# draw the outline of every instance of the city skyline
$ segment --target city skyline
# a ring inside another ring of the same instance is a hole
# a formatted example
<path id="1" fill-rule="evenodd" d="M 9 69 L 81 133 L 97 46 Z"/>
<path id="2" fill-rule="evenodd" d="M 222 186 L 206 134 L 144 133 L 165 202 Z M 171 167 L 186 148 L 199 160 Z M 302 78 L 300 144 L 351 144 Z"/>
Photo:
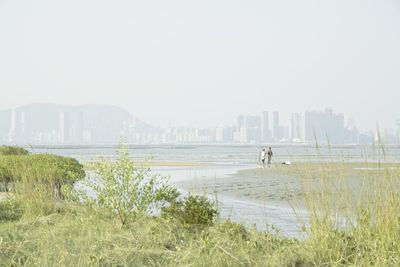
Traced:
<path id="1" fill-rule="evenodd" d="M 354 118 L 360 131 L 371 130 L 378 122 L 381 128 L 391 128 L 400 114 L 398 103 L 400 96 L 400 60 L 399 1 L 381 1 L 378 5 L 375 0 L 297 1 L 293 0 L 273 1 L 251 0 L 247 4 L 228 1 L 136 1 L 120 0 L 117 4 L 106 1 L 2 0 L 0 4 L 0 92 L 0 108 L 10 109 L 25 103 L 41 102 L 66 103 L 77 105 L 106 103 L 124 108 L 152 125 L 165 127 L 169 125 L 192 125 L 196 127 L 227 125 L 234 123 L 236 114 L 243 113 L 256 114 L 265 110 L 279 110 L 281 122 L 290 123 L 292 113 L 307 110 L 319 110 L 330 107 Z"/>
<path id="2" fill-rule="evenodd" d="M 204 127 L 182 126 L 158 127 L 145 122 L 122 108 L 110 105 L 85 105 L 77 106 L 46 103 L 27 104 L 11 110 L 0 110 L 0 143 L 7 144 L 79 145 L 86 144 L 116 144 L 122 138 L 131 143 L 145 144 L 168 143 L 237 143 L 258 144 L 275 142 L 276 143 L 298 143 L 311 144 L 317 139 L 319 143 L 346 144 L 368 144 L 376 140 L 376 128 L 368 131 L 359 131 L 355 119 L 349 119 L 342 113 L 337 113 L 331 108 L 326 108 L 322 110 L 307 110 L 291 114 L 290 123 L 282 122 L 279 111 L 264 110 L 255 114 L 238 114 L 234 124 Z M 400 117 L 391 129 L 379 129 L 384 142 L 391 144 L 400 143 Z"/>

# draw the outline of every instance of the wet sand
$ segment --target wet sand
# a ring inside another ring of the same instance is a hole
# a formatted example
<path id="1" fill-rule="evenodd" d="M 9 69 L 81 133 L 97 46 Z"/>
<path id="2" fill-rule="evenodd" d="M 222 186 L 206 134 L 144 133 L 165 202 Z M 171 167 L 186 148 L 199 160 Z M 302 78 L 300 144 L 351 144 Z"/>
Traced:
<path id="1" fill-rule="evenodd" d="M 302 193 L 298 191 L 301 188 L 300 179 L 292 175 L 281 172 L 278 168 L 273 167 L 264 169 L 258 168 L 254 169 L 240 170 L 238 172 L 221 177 L 201 177 L 196 179 L 184 180 L 176 185 L 190 192 L 200 194 L 215 195 L 217 198 L 222 197 L 228 197 L 243 201 L 249 201 L 266 205 L 290 206 L 289 202 L 300 198 Z"/>
<path id="2" fill-rule="evenodd" d="M 217 199 L 220 207 L 222 217 L 232 219 L 248 225 L 254 225 L 260 229 L 265 229 L 268 225 L 272 225 L 287 235 L 299 237 L 305 235 L 301 228 L 308 223 L 308 214 L 306 206 L 305 195 L 314 194 L 318 195 L 324 192 L 331 197 L 331 205 L 339 207 L 343 204 L 343 194 L 347 194 L 345 199 L 353 207 L 360 201 L 368 188 L 372 191 L 376 190 L 375 186 L 388 175 L 400 179 L 400 164 L 383 164 L 379 167 L 377 163 L 348 163 L 337 162 L 319 163 L 300 163 L 287 166 L 279 165 L 263 168 L 254 165 L 250 168 L 238 170 L 224 175 L 206 176 L 199 176 L 175 181 L 175 185 L 184 191 L 199 194 L 204 194 Z"/>
<path id="3" fill-rule="evenodd" d="M 304 194 L 311 192 L 316 192 L 329 189 L 333 192 L 343 190 L 349 190 L 354 198 L 358 197 L 364 184 L 371 184 L 369 180 L 376 180 L 386 175 L 391 171 L 391 176 L 398 176 L 400 164 L 381 164 L 381 170 L 378 168 L 376 163 L 321 163 L 314 164 L 308 163 L 300 163 L 287 166 L 281 165 L 273 165 L 264 169 L 260 167 L 251 169 L 241 170 L 229 175 L 218 177 L 199 177 L 195 179 L 186 179 L 177 184 L 179 186 L 190 192 L 227 197 L 269 205 L 275 205 L 289 207 L 296 205 L 304 206 Z M 324 185 L 320 185 L 323 178 Z"/>
<path id="4" fill-rule="evenodd" d="M 279 230 L 284 234 L 290 236 L 300 237 L 304 235 L 302 229 L 303 223 L 307 223 L 307 212 L 302 209 L 297 209 L 294 211 L 289 200 L 295 200 L 299 180 L 295 177 L 291 175 L 283 173 L 276 167 L 265 169 L 261 169 L 256 165 L 240 167 L 222 168 L 219 173 L 205 172 L 200 173 L 204 175 L 186 176 L 186 179 L 174 179 L 174 185 L 178 188 L 184 191 L 196 194 L 207 195 L 212 199 L 216 199 L 222 218 L 228 218 L 244 224 L 248 226 L 254 226 L 260 230 L 264 230 L 272 226 Z M 170 176 L 175 176 L 172 172 Z"/>

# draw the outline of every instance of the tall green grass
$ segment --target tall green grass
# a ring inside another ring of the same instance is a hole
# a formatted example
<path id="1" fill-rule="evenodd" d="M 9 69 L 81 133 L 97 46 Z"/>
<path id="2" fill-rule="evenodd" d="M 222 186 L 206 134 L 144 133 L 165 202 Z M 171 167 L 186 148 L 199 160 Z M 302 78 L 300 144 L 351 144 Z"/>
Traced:
<path id="1" fill-rule="evenodd" d="M 351 164 L 343 162 L 332 162 L 316 164 L 308 163 L 299 172 L 303 182 L 303 191 L 305 195 L 305 205 L 309 213 L 310 223 L 306 228 L 309 237 L 304 241 L 309 250 L 316 254 L 314 265 L 319 266 L 336 266 L 340 265 L 361 266 L 400 266 L 400 164 L 386 162 L 384 145 L 380 142 L 379 147 L 381 156 L 378 161 L 370 162 L 366 161 L 361 164 Z M 362 166 L 361 170 L 357 171 L 351 170 L 350 165 Z"/>
<path id="2" fill-rule="evenodd" d="M 71 185 L 85 177 L 85 172 L 82 165 L 78 163 L 75 159 L 51 155 L 42 154 L 40 155 L 6 155 L 0 156 L 0 187 L 5 191 L 10 193 L 19 202 L 23 204 L 25 213 L 27 215 L 47 214 L 53 212 L 56 208 L 57 201 L 62 200 L 63 196 L 61 191 L 61 187 L 68 184 Z"/>
<path id="3" fill-rule="evenodd" d="M 214 223 L 195 224 L 189 219 L 194 217 L 184 206 L 167 216 L 153 216 L 149 215 L 137 216 L 122 228 L 120 221 L 113 211 L 100 205 L 91 207 L 74 202 L 64 202 L 54 192 L 54 185 L 44 187 L 49 183 L 38 183 L 41 171 L 30 165 L 15 169 L 13 175 L 20 178 L 21 185 L 17 184 L 14 191 L 25 205 L 33 199 L 44 207 L 48 205 L 53 207 L 45 212 L 40 209 L 31 208 L 31 215 L 0 222 L 0 266 L 400 266 L 400 165 L 386 162 L 368 162 L 353 164 L 344 162 L 308 163 L 293 166 L 302 182 L 304 205 L 309 214 L 310 223 L 305 225 L 306 238 L 300 239 L 284 237 L 280 233 L 269 231 L 260 231 L 218 218 Z M 354 166 L 361 166 L 365 169 L 354 170 Z M 182 215 L 190 218 L 182 220 Z M 51 165 L 47 169 L 51 174 Z M 192 201 L 189 206 L 197 203 Z"/>
<path id="4" fill-rule="evenodd" d="M 246 230 L 241 226 L 230 222 L 218 223 L 209 227 L 187 227 L 175 221 L 144 216 L 139 218 L 128 227 L 120 227 L 119 220 L 103 211 L 84 210 L 80 207 L 68 207 L 64 212 L 11 224 L 0 224 L 0 234 L 2 238 L 0 256 L 3 265 L 46 266 L 266 266 L 295 266 L 305 261 L 306 252 L 301 247 L 298 241 L 281 237 L 268 233 L 261 233 L 255 230 Z"/>

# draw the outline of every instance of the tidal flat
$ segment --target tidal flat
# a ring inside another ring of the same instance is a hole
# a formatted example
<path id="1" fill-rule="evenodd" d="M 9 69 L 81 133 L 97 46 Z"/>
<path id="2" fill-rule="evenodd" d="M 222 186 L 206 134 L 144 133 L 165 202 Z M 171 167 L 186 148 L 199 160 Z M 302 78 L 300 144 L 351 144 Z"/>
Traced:
<path id="1" fill-rule="evenodd" d="M 185 209 L 171 210 L 176 212 L 160 215 L 137 213 L 128 206 L 128 214 L 138 214 L 127 224 L 122 223 L 121 215 L 103 204 L 105 200 L 124 202 L 127 191 L 118 184 L 126 180 L 127 188 L 136 185 L 119 176 L 129 177 L 131 168 L 126 153 L 121 153 L 117 162 L 111 161 L 97 170 L 103 184 L 107 182 L 109 187 L 97 187 L 97 190 L 108 190 L 101 201 L 83 203 L 67 190 L 64 200 L 56 192 L 52 179 L 58 182 L 59 169 L 44 168 L 36 160 L 22 168 L 20 164 L 5 164 L 4 169 L 10 171 L 13 184 L 9 200 L 0 202 L 0 266 L 329 266 L 398 266 L 400 262 L 399 221 L 400 215 L 399 164 L 383 163 L 306 162 L 289 165 L 275 165 L 264 169 L 257 165 L 189 164 L 148 164 L 156 172 L 169 173 L 172 184 L 181 190 L 195 194 L 205 194 L 216 197 L 220 216 L 211 215 L 211 223 L 203 224 L 182 221 L 182 218 L 198 218 L 199 214 L 210 216 L 209 208 L 214 209 L 213 203 L 206 202 L 185 202 Z M 84 168 L 76 162 L 78 169 L 69 166 L 67 174 L 78 170 L 78 175 Z M 113 172 L 101 172 L 110 164 L 117 164 Z M 135 179 L 144 177 L 141 171 Z M 268 228 L 257 227 L 267 224 L 272 227 Z M 335 216 L 339 210 L 340 217 Z M 116 186 L 122 190 L 114 190 Z"/>
<path id="2" fill-rule="evenodd" d="M 333 194 L 346 192 L 349 198 L 354 203 L 361 200 L 361 192 L 365 190 L 372 190 L 381 179 L 396 178 L 400 178 L 400 163 L 353 162 L 349 163 L 339 162 L 319 162 L 317 163 L 307 162 L 288 165 L 281 165 L 277 164 L 264 168 L 260 167 L 242 170 L 236 172 L 231 174 L 212 177 L 203 176 L 179 181 L 176 186 L 183 188 L 188 191 L 199 194 L 215 195 L 218 197 L 229 197 L 246 201 L 256 202 L 260 204 L 287 207 L 304 207 L 306 194 L 325 191 Z"/>

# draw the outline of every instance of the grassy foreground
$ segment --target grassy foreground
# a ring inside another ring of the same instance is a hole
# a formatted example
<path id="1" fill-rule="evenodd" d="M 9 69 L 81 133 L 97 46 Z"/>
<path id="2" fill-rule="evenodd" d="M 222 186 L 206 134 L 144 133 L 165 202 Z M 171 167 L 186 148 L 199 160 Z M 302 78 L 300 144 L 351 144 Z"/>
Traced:
<path id="1" fill-rule="evenodd" d="M 310 216 L 310 224 L 305 226 L 308 238 L 300 240 L 285 237 L 272 230 L 261 232 L 254 229 L 247 229 L 238 224 L 213 217 L 213 213 L 202 213 L 210 208 L 206 202 L 186 201 L 170 202 L 169 216 L 151 216 L 145 209 L 139 213 L 131 207 L 139 202 L 150 204 L 157 200 L 152 193 L 141 199 L 148 192 L 153 192 L 154 187 L 141 187 L 129 181 L 140 178 L 141 183 L 146 183 L 149 174 L 146 170 L 137 172 L 122 153 L 118 165 L 104 164 L 100 166 L 106 186 L 99 188 L 101 202 L 72 201 L 65 195 L 49 193 L 54 191 L 54 185 L 47 181 L 54 181 L 48 178 L 42 184 L 36 174 L 32 180 L 28 169 L 18 172 L 18 183 L 8 178 L 10 192 L 0 201 L 0 266 L 400 266 L 400 169 L 398 164 L 382 164 L 377 171 L 375 165 L 355 171 L 362 174 L 361 183 L 352 183 L 353 172 L 347 172 L 348 164 L 312 164 L 291 170 L 299 173 L 305 204 Z M 125 214 L 129 220 L 122 220 L 115 212 Z M 28 183 L 29 187 L 19 185 L 20 181 Z M 357 186 L 357 195 L 351 194 Z M 132 171 L 139 176 L 131 176 Z M 127 196 L 122 192 L 131 192 Z"/>
<path id="2" fill-rule="evenodd" d="M 63 206 L 58 213 L 34 218 L 25 218 L 17 222 L 4 223 L 0 224 L 0 251 L 1 265 L 6 266 L 121 266 L 259 266 L 289 266 L 312 265 L 312 255 L 307 256 L 308 252 L 298 241 L 280 237 L 274 234 L 262 233 L 252 230 L 246 231 L 242 226 L 228 222 L 220 222 L 210 226 L 189 226 L 165 219 L 145 216 L 138 219 L 127 227 L 121 227 L 119 221 L 105 211 L 99 211 L 88 210 L 81 207 Z"/>

